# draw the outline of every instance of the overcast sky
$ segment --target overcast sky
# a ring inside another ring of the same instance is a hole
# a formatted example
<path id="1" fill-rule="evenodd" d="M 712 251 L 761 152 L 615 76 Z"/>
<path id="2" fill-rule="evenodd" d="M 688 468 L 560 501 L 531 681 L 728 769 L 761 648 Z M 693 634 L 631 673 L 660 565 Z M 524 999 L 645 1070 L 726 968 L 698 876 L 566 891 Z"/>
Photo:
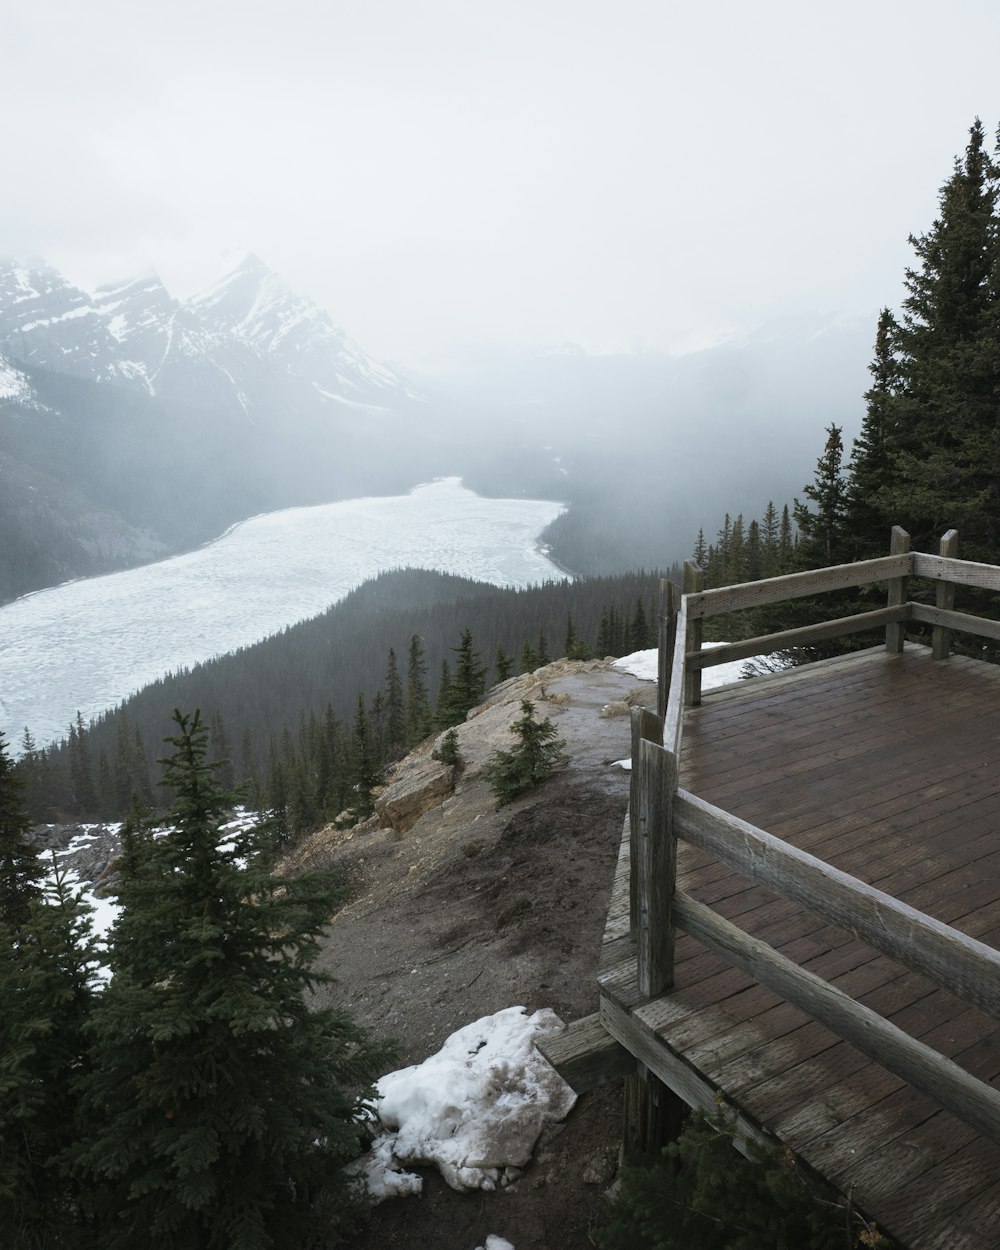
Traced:
<path id="1" fill-rule="evenodd" d="M 413 368 L 466 343 L 525 348 L 576 341 L 591 351 L 684 350 L 786 315 L 868 315 L 899 300 L 909 232 L 929 226 L 940 186 L 978 113 L 992 134 L 1000 117 L 1000 6 L 993 0 L 841 0 L 836 5 L 776 0 L 490 0 L 0 0 L 0 254 L 42 254 L 84 287 L 154 266 L 174 292 L 184 296 L 220 274 L 235 251 L 253 250 L 297 288 L 316 299 L 371 353 Z"/>

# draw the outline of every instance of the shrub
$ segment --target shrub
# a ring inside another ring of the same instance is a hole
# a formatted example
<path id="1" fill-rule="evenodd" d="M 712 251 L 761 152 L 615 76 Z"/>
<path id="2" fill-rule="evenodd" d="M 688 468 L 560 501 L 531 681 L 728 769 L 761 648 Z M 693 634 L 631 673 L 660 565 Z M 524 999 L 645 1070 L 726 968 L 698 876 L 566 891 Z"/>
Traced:
<path id="1" fill-rule="evenodd" d="M 511 725 L 511 732 L 518 737 L 517 745 L 510 750 L 496 750 L 484 771 L 499 806 L 503 806 L 546 779 L 568 758 L 564 752 L 565 742 L 557 737 L 557 731 L 548 718 L 538 721 L 535 717 L 534 703 L 525 698 L 521 702 L 522 716 Z"/>
<path id="2" fill-rule="evenodd" d="M 874 1247 L 889 1250 L 892 1244 L 832 1189 L 821 1186 L 801 1171 L 791 1150 L 750 1146 L 750 1159 L 735 1151 L 733 1123 L 719 1112 L 709 1117 L 697 1110 L 686 1128 L 653 1166 L 623 1169 L 620 1190 L 605 1224 L 597 1232 L 597 1244 L 604 1250 L 772 1250 L 850 1250 L 855 1247 Z"/>

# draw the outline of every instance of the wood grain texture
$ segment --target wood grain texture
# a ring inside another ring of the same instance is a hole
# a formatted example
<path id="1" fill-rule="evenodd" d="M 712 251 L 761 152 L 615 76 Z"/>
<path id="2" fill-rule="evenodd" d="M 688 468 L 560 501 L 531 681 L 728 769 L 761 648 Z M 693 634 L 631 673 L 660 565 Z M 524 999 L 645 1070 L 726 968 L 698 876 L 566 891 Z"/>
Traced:
<path id="1" fill-rule="evenodd" d="M 912 575 L 988 590 L 1000 590 L 1000 567 L 996 566 L 923 553 L 913 553 Z"/>
<path id="2" fill-rule="evenodd" d="M 689 616 L 705 617 L 794 598 L 798 598 L 909 575 L 912 571 L 912 557 L 907 553 L 820 569 L 705 591 L 687 597 Z M 996 571 L 1000 587 L 1000 569 Z"/>
<path id="3" fill-rule="evenodd" d="M 932 655 L 935 660 L 941 660 L 949 657 L 951 646 L 951 632 L 941 624 L 935 624 L 932 634 Z M 939 581 L 936 588 L 936 607 L 943 611 L 954 611 L 956 590 L 954 582 Z M 951 529 L 941 538 L 939 554 L 944 558 L 958 558 L 958 531 Z"/>
<path id="4" fill-rule="evenodd" d="M 854 999 L 719 916 L 716 912 L 679 891 L 674 898 L 674 922 L 695 938 L 797 1006 L 920 1091 L 927 1094 L 991 1141 L 1000 1142 L 1000 1093 L 976 1079 L 942 1055 L 919 1042 Z"/>
<path id="5" fill-rule="evenodd" d="M 910 610 L 908 603 L 893 607 L 880 609 L 731 643 L 707 651 L 687 652 L 686 661 L 688 668 L 701 669 L 824 640 L 880 628 L 884 625 L 909 620 Z"/>
<path id="6" fill-rule="evenodd" d="M 888 608 L 897 607 L 905 603 L 908 597 L 908 578 L 904 575 L 891 580 L 888 587 L 887 604 Z M 902 622 L 887 624 L 885 639 L 885 650 L 890 653 L 901 653 L 904 645 L 904 627 Z M 910 552 L 910 535 L 899 526 L 893 526 L 890 541 L 890 555 L 897 556 Z"/>
<path id="7" fill-rule="evenodd" d="M 671 814 L 677 782 L 677 761 L 673 754 L 653 741 L 641 740 L 638 753 L 638 811 L 636 854 L 637 865 L 637 920 L 638 976 L 640 992 L 647 996 L 658 996 L 673 985 L 674 940 L 672 914 L 676 857 L 676 842 L 673 835 Z"/>
<path id="8" fill-rule="evenodd" d="M 994 1016 L 1000 1017 L 1000 952 L 841 871 L 822 860 L 682 790 L 674 800 L 672 815 L 675 834 L 712 855 L 740 874 L 772 887 L 778 894 L 804 904 L 808 909 Z"/>

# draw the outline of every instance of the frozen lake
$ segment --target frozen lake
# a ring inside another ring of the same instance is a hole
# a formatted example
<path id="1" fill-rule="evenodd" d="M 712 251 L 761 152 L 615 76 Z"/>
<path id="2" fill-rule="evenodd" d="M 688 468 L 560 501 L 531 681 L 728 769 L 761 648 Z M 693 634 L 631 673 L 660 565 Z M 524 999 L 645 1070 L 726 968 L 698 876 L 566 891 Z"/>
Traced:
<path id="1" fill-rule="evenodd" d="M 538 548 L 538 535 L 564 508 L 552 501 L 484 498 L 464 488 L 456 477 L 425 484 L 402 496 L 364 498 L 270 513 L 244 522 L 197 551 L 124 572 L 72 582 L 23 597 L 0 609 L 0 727 L 15 750 L 27 725 L 40 746 L 64 734 L 78 709 L 86 721 L 162 675 L 254 642 L 300 620 L 317 615 L 363 581 L 384 570 L 406 566 L 423 567 L 502 585 L 522 586 L 564 576 Z"/>

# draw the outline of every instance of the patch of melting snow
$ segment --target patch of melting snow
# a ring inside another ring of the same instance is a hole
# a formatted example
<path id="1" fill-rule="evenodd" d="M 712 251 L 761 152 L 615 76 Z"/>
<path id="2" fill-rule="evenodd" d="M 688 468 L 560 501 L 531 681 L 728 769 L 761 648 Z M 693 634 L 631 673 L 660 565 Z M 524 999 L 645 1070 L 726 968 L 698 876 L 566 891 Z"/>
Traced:
<path id="1" fill-rule="evenodd" d="M 376 1110 L 381 1129 L 370 1150 L 355 1166 L 376 1201 L 421 1192 L 423 1178 L 404 1169 L 416 1165 L 436 1165 L 447 1183 L 456 1190 L 493 1190 L 514 1182 L 528 1162 L 543 1127 L 564 1118 L 575 1104 L 576 1094 L 538 1052 L 535 1039 L 565 1027 L 557 1015 L 547 1007 L 529 1015 L 524 1007 L 510 1007 L 461 1028 L 447 1039 L 440 1051 L 420 1064 L 386 1075 L 378 1082 Z M 487 1250 L 503 1250 L 500 1238 Z"/>

